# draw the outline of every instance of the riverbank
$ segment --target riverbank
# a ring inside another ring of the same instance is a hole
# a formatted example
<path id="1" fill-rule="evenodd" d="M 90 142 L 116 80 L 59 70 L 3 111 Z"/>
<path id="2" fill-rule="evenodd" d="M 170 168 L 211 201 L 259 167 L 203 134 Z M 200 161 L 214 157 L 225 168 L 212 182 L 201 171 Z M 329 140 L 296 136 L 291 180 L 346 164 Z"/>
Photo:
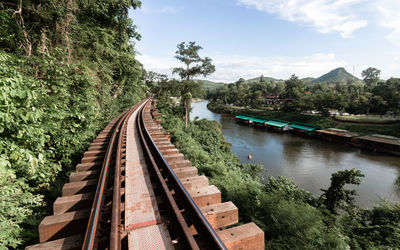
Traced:
<path id="1" fill-rule="evenodd" d="M 192 98 L 192 103 L 196 103 L 204 101 L 206 99 L 200 98 Z"/>
<path id="2" fill-rule="evenodd" d="M 312 157 L 299 159 L 299 156 L 306 152 L 310 152 L 310 146 L 300 137 L 283 136 L 273 133 L 269 134 L 268 144 L 261 134 L 261 130 L 249 129 L 233 130 L 238 127 L 230 117 L 225 116 L 227 120 L 233 127 L 226 129 L 222 135 L 221 126 L 218 122 L 204 119 L 190 121 L 186 129 L 179 110 L 170 107 L 163 110 L 162 127 L 171 134 L 171 140 L 192 164 L 197 167 L 200 173 L 208 176 L 211 184 L 216 185 L 221 191 L 223 200 L 231 200 L 239 207 L 240 222 L 255 221 L 265 232 L 266 245 L 267 249 L 290 249 L 294 248 L 309 249 L 334 249 L 365 248 L 372 246 L 384 248 L 400 246 L 395 239 L 397 233 L 393 232 L 383 235 L 385 228 L 394 226 L 398 223 L 396 219 L 389 221 L 378 218 L 386 213 L 396 213 L 400 208 L 394 205 L 376 204 L 375 208 L 368 210 L 355 207 L 357 216 L 350 215 L 345 212 L 340 215 L 330 214 L 324 207 L 324 198 L 316 198 L 320 195 L 313 196 L 307 191 L 298 187 L 291 179 L 276 175 L 267 175 L 261 183 L 260 164 L 244 164 L 239 161 L 237 152 L 232 153 L 232 147 L 244 149 L 248 153 L 249 148 L 240 143 L 240 140 L 233 141 L 225 132 L 229 131 L 236 135 L 241 134 L 254 145 L 255 149 L 261 149 L 260 153 L 254 152 L 255 157 L 262 155 L 272 162 L 274 157 L 282 155 L 275 151 L 283 148 L 273 144 L 273 137 L 291 139 L 284 144 L 283 157 L 289 161 L 279 163 L 279 169 L 291 162 L 295 164 L 304 162 L 306 169 L 299 169 L 305 174 L 307 184 L 315 178 L 306 170 L 319 171 L 328 175 L 337 164 L 328 160 L 336 157 L 332 154 L 318 153 Z M 323 181 L 324 185 L 318 184 L 318 190 L 329 187 L 329 177 Z M 296 172 L 297 167 L 290 165 L 287 173 Z M 372 220 L 381 223 L 376 225 L 370 226 Z M 315 168 L 310 162 L 306 159 L 314 159 Z M 303 146 L 306 151 L 299 151 L 298 146 Z M 375 178 L 377 174 L 370 174 L 369 178 Z M 253 137 L 245 132 L 256 133 Z M 318 146 L 318 150 L 326 148 Z M 364 162 L 357 162 L 361 164 L 364 168 Z M 382 181 L 382 173 L 378 179 Z M 268 148 L 267 152 L 261 145 Z M 228 143 L 225 137 L 230 138 Z M 341 155 L 337 160 L 342 160 Z M 204 110 L 207 110 L 204 102 Z"/>
<path id="3" fill-rule="evenodd" d="M 292 181 L 284 177 L 268 177 L 261 183 L 261 166 L 257 164 L 242 164 L 236 155 L 232 153 L 230 144 L 224 139 L 219 122 L 204 119 L 200 120 L 190 121 L 186 129 L 180 116 L 161 110 L 163 114 L 162 121 L 162 127 L 171 134 L 171 140 L 179 150 L 192 164 L 198 168 L 199 173 L 207 176 L 211 184 L 218 187 L 224 201 L 230 200 L 239 208 L 239 222 L 245 223 L 253 220 L 265 232 L 266 248 L 271 249 L 290 249 L 294 248 L 309 249 L 321 249 L 330 246 L 343 250 L 347 245 L 338 226 L 325 224 L 326 216 L 316 206 L 318 198 L 312 196 L 310 192 L 300 188 Z"/>
<path id="4" fill-rule="evenodd" d="M 400 137 L 400 123 L 390 124 L 372 124 L 350 123 L 345 123 L 341 121 L 336 121 L 328 117 L 323 116 L 315 114 L 305 114 L 290 112 L 275 111 L 267 109 L 257 109 L 242 107 L 233 106 L 229 106 L 221 104 L 209 103 L 206 107 L 213 112 L 218 113 L 223 113 L 227 114 L 236 115 L 242 113 L 259 117 L 264 118 L 277 119 L 282 120 L 293 121 L 312 124 L 316 125 L 324 129 L 327 128 L 336 128 L 348 130 L 355 133 L 359 134 L 360 136 L 374 134 L 380 134 L 393 136 Z"/>

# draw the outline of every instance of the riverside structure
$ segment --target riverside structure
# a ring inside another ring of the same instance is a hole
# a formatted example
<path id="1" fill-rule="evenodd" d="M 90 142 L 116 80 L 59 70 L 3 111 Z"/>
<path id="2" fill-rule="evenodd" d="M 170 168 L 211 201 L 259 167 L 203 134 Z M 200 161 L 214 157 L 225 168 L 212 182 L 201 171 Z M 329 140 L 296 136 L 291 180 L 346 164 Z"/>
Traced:
<path id="1" fill-rule="evenodd" d="M 325 140 L 332 142 L 344 144 L 348 146 L 352 146 L 377 152 L 400 156 L 400 138 L 382 135 L 377 135 L 359 136 L 355 133 L 351 133 L 350 131 L 332 128 L 322 129 L 316 125 L 297 122 L 292 122 L 273 119 L 268 119 L 242 114 L 235 117 L 237 123 L 246 124 L 251 126 L 270 129 L 274 131 L 283 132 L 287 131 L 296 134 L 303 135 Z"/>

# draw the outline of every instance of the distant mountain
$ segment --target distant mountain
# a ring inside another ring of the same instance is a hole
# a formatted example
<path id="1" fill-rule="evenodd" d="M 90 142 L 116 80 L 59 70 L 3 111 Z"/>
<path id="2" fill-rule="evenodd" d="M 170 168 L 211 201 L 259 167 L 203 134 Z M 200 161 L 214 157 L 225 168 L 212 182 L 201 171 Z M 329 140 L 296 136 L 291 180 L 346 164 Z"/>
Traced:
<path id="1" fill-rule="evenodd" d="M 312 83 L 313 79 L 314 80 L 316 79 L 312 77 L 308 77 L 300 79 L 305 83 Z"/>
<path id="2" fill-rule="evenodd" d="M 226 83 L 219 82 L 215 82 L 207 80 L 194 80 L 196 81 L 202 84 L 203 84 L 204 88 L 206 91 L 209 90 L 213 90 L 219 88 L 219 87 L 224 85 Z"/>
<path id="3" fill-rule="evenodd" d="M 352 81 L 353 79 L 357 82 L 363 81 L 356 77 L 346 71 L 343 67 L 339 67 L 317 78 L 309 77 L 304 78 L 300 79 L 306 84 L 319 83 L 334 83 Z M 213 90 L 218 88 L 223 85 L 228 83 L 219 82 L 215 82 L 207 80 L 196 80 L 204 85 L 205 90 Z M 266 82 L 282 82 L 286 80 L 272 78 L 272 77 L 262 76 Z M 245 82 L 250 83 L 255 83 L 260 81 L 261 76 L 245 80 Z"/>
<path id="4" fill-rule="evenodd" d="M 313 80 L 312 79 L 312 83 L 318 83 L 322 82 L 327 83 L 331 83 L 344 82 L 351 81 L 354 79 L 355 81 L 359 81 L 361 80 L 346 71 L 343 67 L 340 67 L 329 72 Z"/>
<path id="5" fill-rule="evenodd" d="M 266 82 L 275 81 L 283 81 L 283 80 L 270 77 L 264 76 L 263 77 Z M 259 82 L 261 78 L 261 75 L 260 77 L 252 78 L 245 81 L 248 82 L 250 83 L 253 82 Z"/>

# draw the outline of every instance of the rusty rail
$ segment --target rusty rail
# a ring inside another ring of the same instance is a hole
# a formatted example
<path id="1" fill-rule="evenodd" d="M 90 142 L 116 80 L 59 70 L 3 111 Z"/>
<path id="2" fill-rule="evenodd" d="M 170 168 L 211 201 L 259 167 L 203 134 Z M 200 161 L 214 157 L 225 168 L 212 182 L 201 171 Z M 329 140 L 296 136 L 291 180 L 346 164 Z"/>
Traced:
<path id="1" fill-rule="evenodd" d="M 144 152 L 147 155 L 151 165 L 157 177 L 157 180 L 162 188 L 164 195 L 168 201 L 168 205 L 173 212 L 172 215 L 179 226 L 177 229 L 184 237 L 183 239 L 187 248 L 194 249 L 198 249 L 200 248 L 193 236 L 192 232 L 189 228 L 190 225 L 193 225 L 198 234 L 197 235 L 201 240 L 203 242 L 207 242 L 208 249 L 227 249 L 224 244 L 203 214 L 195 203 L 192 198 L 165 159 L 150 135 L 145 125 L 143 116 L 144 106 L 139 110 L 139 114 L 136 123 L 141 139 Z M 172 190 L 179 200 L 182 207 L 178 206 L 170 190 Z M 181 211 L 183 211 L 189 216 L 183 216 Z M 168 183 L 165 182 L 167 178 Z M 159 171 L 162 170 L 163 174 Z"/>
<path id="2" fill-rule="evenodd" d="M 99 180 L 97 186 L 93 203 L 83 243 L 82 249 L 96 249 L 96 239 L 98 235 L 98 226 L 100 221 L 104 198 L 104 194 L 108 176 L 110 171 L 110 167 L 112 159 L 112 154 L 115 146 L 117 146 L 115 161 L 114 183 L 113 192 L 112 214 L 110 238 L 110 249 L 121 249 L 120 232 L 119 234 L 121 212 L 120 211 L 120 165 L 122 144 L 124 132 L 126 129 L 126 125 L 127 121 L 132 114 L 143 102 L 147 101 L 147 99 L 137 104 L 127 111 L 123 113 L 116 125 L 114 125 L 113 132 L 108 145 L 102 167 Z M 115 145 L 116 137 L 119 132 L 118 142 Z"/>
<path id="3" fill-rule="evenodd" d="M 197 170 L 187 162 L 179 162 L 185 166 L 178 167 L 170 156 L 182 159 L 176 149 L 171 149 L 161 137 L 165 135 L 157 124 L 159 121 L 152 119 L 158 115 L 153 110 L 148 113 L 149 105 L 148 99 L 142 101 L 113 119 L 95 139 L 76 168 L 77 172 L 70 174 L 70 182 L 63 186 L 62 197 L 57 198 L 53 205 L 53 215 L 46 216 L 39 225 L 40 243 L 26 248 L 30 250 L 45 249 L 62 249 L 70 247 L 77 249 L 113 249 L 117 250 L 128 247 L 129 235 L 124 229 L 124 214 L 126 219 L 129 215 L 122 213 L 125 207 L 121 204 L 125 195 L 123 186 L 124 176 L 123 168 L 126 162 L 122 159 L 127 153 L 122 151 L 126 145 L 127 120 L 137 111 L 137 116 L 135 126 L 142 150 L 145 157 L 140 160 L 145 160 L 150 174 L 150 180 L 155 186 L 156 195 L 155 200 L 160 206 L 160 223 L 164 230 L 168 230 L 168 242 L 180 249 L 218 249 L 235 248 L 264 249 L 264 233 L 253 223 L 249 223 L 235 227 L 223 228 L 238 223 L 238 209 L 230 202 L 221 203 L 221 195 L 218 190 L 210 189 L 203 185 L 208 185 L 208 180 L 190 184 L 189 177 L 197 178 Z M 159 138 L 166 147 L 162 146 L 158 149 Z M 178 170 L 188 166 L 191 171 Z M 179 178 L 184 178 L 187 183 L 182 184 Z M 204 194 L 191 196 L 192 192 L 198 194 L 204 191 Z M 177 175 L 173 169 L 173 166 L 178 169 Z M 164 149 L 166 156 L 161 155 Z M 212 228 L 221 229 L 217 232 Z M 210 213 L 206 211 L 215 211 Z"/>

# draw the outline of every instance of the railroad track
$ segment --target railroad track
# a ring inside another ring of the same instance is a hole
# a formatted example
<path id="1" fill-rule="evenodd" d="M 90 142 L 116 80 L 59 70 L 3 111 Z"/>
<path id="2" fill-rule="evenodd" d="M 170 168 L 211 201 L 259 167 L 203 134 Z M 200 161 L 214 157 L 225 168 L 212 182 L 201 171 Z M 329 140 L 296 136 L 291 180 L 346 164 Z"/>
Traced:
<path id="1" fill-rule="evenodd" d="M 158 119 L 159 114 L 153 105 L 154 101 L 150 99 L 145 99 L 111 121 L 92 143 L 82 160 L 76 167 L 76 171 L 70 175 L 70 182 L 65 184 L 62 190 L 62 197 L 57 198 L 53 205 L 53 215 L 45 217 L 39 226 L 40 244 L 29 246 L 25 249 L 179 249 L 264 249 L 264 233 L 253 223 L 223 229 L 238 222 L 238 210 L 232 202 L 221 202 L 221 192 L 214 186 L 210 186 L 205 176 L 198 176 L 197 169 L 191 165 L 169 140 L 169 135 L 163 132 Z"/>

